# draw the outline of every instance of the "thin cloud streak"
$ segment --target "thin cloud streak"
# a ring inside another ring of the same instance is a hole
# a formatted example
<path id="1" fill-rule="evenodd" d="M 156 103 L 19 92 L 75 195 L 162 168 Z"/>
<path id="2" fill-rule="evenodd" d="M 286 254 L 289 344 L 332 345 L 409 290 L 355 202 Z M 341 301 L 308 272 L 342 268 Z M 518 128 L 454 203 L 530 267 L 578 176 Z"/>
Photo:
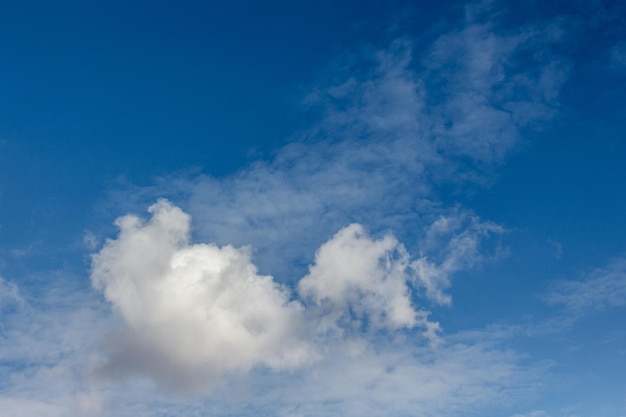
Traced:
<path id="1" fill-rule="evenodd" d="M 580 280 L 564 280 L 556 282 L 544 297 L 545 301 L 550 305 L 561 307 L 569 315 L 578 316 L 626 306 L 626 259 L 621 257 L 613 260 L 607 266 L 593 270 Z"/>

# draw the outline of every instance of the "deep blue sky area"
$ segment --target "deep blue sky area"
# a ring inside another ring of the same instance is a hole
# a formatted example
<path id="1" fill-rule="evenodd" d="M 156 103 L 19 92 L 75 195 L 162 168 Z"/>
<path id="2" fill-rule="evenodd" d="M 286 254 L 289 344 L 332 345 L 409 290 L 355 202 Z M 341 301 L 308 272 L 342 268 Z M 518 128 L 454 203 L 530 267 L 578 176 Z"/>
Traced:
<path id="1" fill-rule="evenodd" d="M 264 155 L 284 142 L 299 126 L 299 105 L 303 90 L 333 55 L 367 33 L 374 42 L 387 30 L 388 21 L 373 20 L 381 10 L 391 15 L 381 3 L 359 4 L 324 2 L 241 3 L 181 4 L 170 2 L 133 3 L 119 2 L 23 2 L 3 5 L 0 20 L 2 65 L 0 130 L 3 142 L 2 167 L 3 189 L 2 219 L 4 232 L 2 238 L 24 245 L 40 233 L 56 234 L 54 229 L 69 208 L 72 218 L 82 222 L 101 190 L 120 176 L 143 185 L 155 176 L 195 167 L 214 176 L 232 172 L 250 159 L 250 155 Z"/>
<path id="2" fill-rule="evenodd" d="M 338 1 L 26 1 L 0 2 L 0 408 L 10 416 L 347 416 L 538 417 L 626 417 L 626 187 L 626 2 L 597 0 L 512 2 L 495 0 L 430 2 L 402 0 Z"/>

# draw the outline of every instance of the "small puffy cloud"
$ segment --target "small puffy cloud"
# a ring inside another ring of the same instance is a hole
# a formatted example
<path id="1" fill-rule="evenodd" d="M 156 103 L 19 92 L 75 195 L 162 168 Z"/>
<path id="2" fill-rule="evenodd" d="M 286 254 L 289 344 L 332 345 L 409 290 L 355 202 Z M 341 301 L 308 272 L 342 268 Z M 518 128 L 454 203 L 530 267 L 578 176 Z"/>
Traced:
<path id="1" fill-rule="evenodd" d="M 314 264 L 310 267 L 309 274 L 299 282 L 299 291 L 302 297 L 313 299 L 317 305 L 326 306 L 334 317 L 338 319 L 351 313 L 358 318 L 368 317 L 371 328 L 385 328 L 413 327 L 417 324 L 416 313 L 411 303 L 410 293 L 407 285 L 410 275 L 408 254 L 402 245 L 392 236 L 387 236 L 380 240 L 373 240 L 365 234 L 363 227 L 357 224 L 352 224 L 339 231 L 331 240 L 321 246 L 316 255 Z"/>
<path id="2" fill-rule="evenodd" d="M 127 328 L 109 337 L 110 359 L 103 370 L 108 376 L 132 372 L 145 373 L 183 388 L 206 382 L 206 377 L 248 371 L 256 365 L 285 370 L 312 360 L 312 349 L 298 337 L 299 321 L 302 315 L 302 306 L 296 301 L 290 301 L 289 291 L 276 283 L 268 276 L 260 276 L 251 261 L 249 249 L 189 243 L 190 218 L 186 213 L 163 199 L 149 208 L 152 218 L 146 222 L 132 215 L 122 217 L 116 222 L 120 229 L 118 238 L 107 242 L 101 251 L 93 257 L 92 281 L 95 287 L 101 290 L 125 320 Z"/>

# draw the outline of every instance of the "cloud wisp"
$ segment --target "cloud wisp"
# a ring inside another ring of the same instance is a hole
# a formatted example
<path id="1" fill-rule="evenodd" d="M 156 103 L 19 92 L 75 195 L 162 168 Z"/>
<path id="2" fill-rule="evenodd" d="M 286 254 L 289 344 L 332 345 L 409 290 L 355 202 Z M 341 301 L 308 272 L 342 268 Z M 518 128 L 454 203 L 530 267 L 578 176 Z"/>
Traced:
<path id="1" fill-rule="evenodd" d="M 480 241 L 492 234 L 500 234 L 505 231 L 502 227 L 490 222 L 482 222 L 475 216 L 471 216 L 464 212 L 453 216 L 442 216 L 438 219 L 428 228 L 421 246 L 420 257 L 412 262 L 411 266 L 416 272 L 416 281 L 418 285 L 424 288 L 427 297 L 436 304 L 450 305 L 452 301 L 451 297 L 444 292 L 451 284 L 450 277 L 454 273 L 471 267 L 482 260 Z"/>
<path id="2" fill-rule="evenodd" d="M 545 301 L 550 305 L 557 306 L 563 308 L 566 314 L 576 317 L 583 315 L 606 310 L 610 308 L 616 308 L 626 306 L 626 259 L 621 257 L 615 259 L 605 267 L 596 269 L 591 272 L 581 280 L 564 280 L 556 282 L 544 297 Z"/>

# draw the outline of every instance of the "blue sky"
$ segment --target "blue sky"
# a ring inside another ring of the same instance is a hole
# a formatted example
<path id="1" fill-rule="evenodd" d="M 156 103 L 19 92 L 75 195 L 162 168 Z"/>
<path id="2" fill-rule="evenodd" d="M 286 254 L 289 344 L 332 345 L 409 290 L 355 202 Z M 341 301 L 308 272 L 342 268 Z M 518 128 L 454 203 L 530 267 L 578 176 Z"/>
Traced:
<path id="1" fill-rule="evenodd" d="M 626 7 L 621 2 L 449 2 L 439 5 L 399 0 L 217 3 L 28 1 L 0 5 L 0 279 L 0 408 L 7 416 L 371 416 L 626 417 L 626 191 L 626 106 Z"/>

